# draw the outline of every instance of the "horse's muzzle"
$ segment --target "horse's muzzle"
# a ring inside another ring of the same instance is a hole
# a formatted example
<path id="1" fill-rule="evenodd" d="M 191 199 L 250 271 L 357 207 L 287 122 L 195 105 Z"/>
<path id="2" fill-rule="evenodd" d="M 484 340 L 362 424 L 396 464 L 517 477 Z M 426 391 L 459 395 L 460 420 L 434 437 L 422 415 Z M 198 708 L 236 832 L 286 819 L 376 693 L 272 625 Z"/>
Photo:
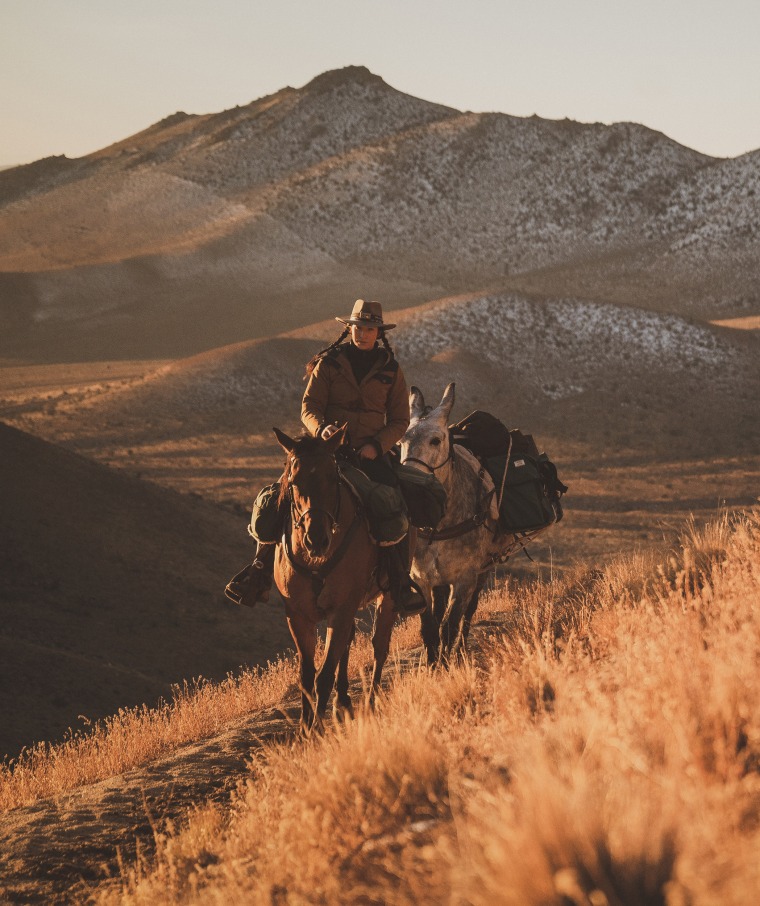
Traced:
<path id="1" fill-rule="evenodd" d="M 318 558 L 325 555 L 330 545 L 331 537 L 330 533 L 326 532 L 322 526 L 312 523 L 307 530 L 304 536 L 304 545 L 311 557 Z"/>

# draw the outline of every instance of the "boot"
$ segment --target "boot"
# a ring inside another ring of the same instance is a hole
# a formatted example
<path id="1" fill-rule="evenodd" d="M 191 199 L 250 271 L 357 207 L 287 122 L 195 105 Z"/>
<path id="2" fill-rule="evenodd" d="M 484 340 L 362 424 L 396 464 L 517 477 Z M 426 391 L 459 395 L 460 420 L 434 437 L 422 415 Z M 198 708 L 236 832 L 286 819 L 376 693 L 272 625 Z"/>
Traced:
<path id="1" fill-rule="evenodd" d="M 394 610 L 405 616 L 422 614 L 426 609 L 427 604 L 421 591 L 409 574 L 409 540 L 407 536 L 394 546 L 386 548 L 389 585 L 389 589 L 394 602 Z"/>
<path id="2" fill-rule="evenodd" d="M 425 612 L 427 608 L 427 604 L 423 595 L 419 587 L 410 576 L 407 572 L 401 579 L 401 583 L 397 590 L 393 592 L 394 607 L 394 611 L 406 616 L 419 615 Z"/>
<path id="3" fill-rule="evenodd" d="M 236 604 L 252 607 L 258 602 L 268 602 L 273 579 L 275 544 L 264 544 L 258 543 L 254 561 L 233 577 L 225 588 L 225 596 Z"/>

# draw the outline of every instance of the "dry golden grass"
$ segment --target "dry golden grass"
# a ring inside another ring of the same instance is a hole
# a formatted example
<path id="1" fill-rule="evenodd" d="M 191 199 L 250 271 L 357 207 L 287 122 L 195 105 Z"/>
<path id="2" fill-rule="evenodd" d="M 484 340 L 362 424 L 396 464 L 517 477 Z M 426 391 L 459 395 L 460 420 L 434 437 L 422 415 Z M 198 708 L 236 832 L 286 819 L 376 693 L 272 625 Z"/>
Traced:
<path id="1" fill-rule="evenodd" d="M 125 709 L 56 745 L 42 743 L 21 752 L 18 758 L 0 764 L 0 812 L 30 804 L 39 799 L 52 797 L 140 766 L 169 753 L 186 743 L 212 736 L 233 720 L 279 704 L 297 689 L 297 665 L 294 658 L 281 658 L 264 668 L 247 669 L 219 684 L 203 680 L 175 688 L 173 700 L 156 708 Z M 352 652 L 352 677 L 368 674 L 373 657 L 370 637 L 360 634 Z M 393 652 L 414 648 L 419 639 L 416 621 L 406 621 L 394 629 Z M 394 668 L 392 657 L 389 661 L 389 673 Z"/>
<path id="2" fill-rule="evenodd" d="M 750 514 L 699 530 L 692 524 L 661 566 L 641 555 L 622 559 L 606 569 L 519 589 L 511 585 L 485 596 L 480 644 L 472 658 L 446 672 L 419 667 L 400 674 L 373 714 L 362 710 L 353 722 L 335 725 L 324 736 L 266 748 L 253 764 L 250 779 L 229 810 L 205 806 L 190 816 L 185 827 L 156 834 L 157 857 L 123 866 L 121 879 L 93 893 L 102 903 L 395 903 L 440 902 L 614 906 L 622 904 L 743 904 L 755 902 L 760 883 L 760 670 L 760 518 Z"/>
<path id="3" fill-rule="evenodd" d="M 246 670 L 217 685 L 203 680 L 175 688 L 173 700 L 156 708 L 121 709 L 117 714 L 95 724 L 87 731 L 77 733 L 58 745 L 39 744 L 22 752 L 16 760 L 0 765 L 0 812 L 31 803 L 38 799 L 54 796 L 139 766 L 168 753 L 185 743 L 213 735 L 234 719 L 279 703 L 294 686 L 296 678 L 293 661 L 279 660 L 263 668 Z"/>

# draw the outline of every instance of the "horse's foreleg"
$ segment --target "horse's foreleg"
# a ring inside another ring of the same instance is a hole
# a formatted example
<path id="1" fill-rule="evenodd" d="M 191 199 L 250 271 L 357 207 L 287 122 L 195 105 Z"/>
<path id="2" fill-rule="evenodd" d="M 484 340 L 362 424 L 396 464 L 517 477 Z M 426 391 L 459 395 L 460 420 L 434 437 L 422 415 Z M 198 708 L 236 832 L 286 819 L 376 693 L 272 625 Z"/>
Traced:
<path id="1" fill-rule="evenodd" d="M 441 639 L 441 657 L 444 662 L 448 662 L 462 650 L 462 640 L 464 625 L 465 603 L 469 605 L 477 586 L 477 582 L 471 582 L 464 585 L 452 585 L 447 607 L 440 627 Z"/>
<path id="2" fill-rule="evenodd" d="M 438 585 L 429 590 L 431 602 L 426 612 L 421 615 L 421 634 L 426 651 L 428 664 L 433 667 L 440 662 L 441 654 L 441 626 L 444 619 L 449 598 L 450 585 Z"/>
<path id="3" fill-rule="evenodd" d="M 446 600 L 440 620 L 439 628 L 440 644 L 440 662 L 445 665 L 449 663 L 454 645 L 460 628 L 456 610 L 456 589 L 454 585 L 446 587 Z"/>
<path id="4" fill-rule="evenodd" d="M 475 589 L 467 605 L 462 626 L 462 632 L 461 637 L 462 647 L 466 649 L 471 623 L 477 608 L 480 594 L 486 583 L 487 579 L 487 574 L 479 574 Z"/>
<path id="5" fill-rule="evenodd" d="M 337 700 L 338 708 L 346 712 L 348 716 L 353 717 L 353 708 L 349 693 L 348 666 L 350 652 L 355 636 L 355 623 L 352 627 L 352 632 L 345 650 L 339 661 L 336 688 Z"/>
<path id="6" fill-rule="evenodd" d="M 316 623 L 309 621 L 300 614 L 288 617 L 288 625 L 298 653 L 300 668 L 300 685 L 302 696 L 302 703 L 301 726 L 307 729 L 314 724 L 314 706 L 315 664 L 314 660 L 317 636 L 317 628 Z"/>
<path id="7" fill-rule="evenodd" d="M 317 717 L 320 718 L 324 716 L 329 698 L 336 680 L 336 671 L 340 660 L 346 652 L 354 631 L 354 622 L 353 614 L 349 620 L 344 619 L 338 626 L 329 626 L 327 630 L 325 658 L 317 673 L 316 680 L 316 709 Z"/>
<path id="8" fill-rule="evenodd" d="M 370 706 L 373 706 L 376 693 L 380 685 L 383 668 L 388 656 L 392 631 L 396 616 L 390 596 L 383 594 L 376 608 L 373 630 L 372 641 L 374 656 L 372 683 L 370 691 Z"/>

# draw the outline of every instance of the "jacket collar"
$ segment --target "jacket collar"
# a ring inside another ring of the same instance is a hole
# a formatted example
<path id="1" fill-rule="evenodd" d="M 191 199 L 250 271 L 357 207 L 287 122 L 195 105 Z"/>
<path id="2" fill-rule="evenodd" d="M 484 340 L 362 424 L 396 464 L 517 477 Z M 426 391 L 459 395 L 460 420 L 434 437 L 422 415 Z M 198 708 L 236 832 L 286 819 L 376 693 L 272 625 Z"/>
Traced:
<path id="1" fill-rule="evenodd" d="M 336 361 L 344 375 L 359 389 L 361 385 L 357 383 L 349 360 L 346 354 L 345 349 L 348 344 L 342 344 L 338 349 L 338 353 Z M 380 345 L 380 349 L 383 354 L 377 358 L 377 360 L 362 380 L 361 384 L 365 384 L 369 378 L 387 366 L 391 360 L 391 356 L 388 350 L 384 347 Z"/>

